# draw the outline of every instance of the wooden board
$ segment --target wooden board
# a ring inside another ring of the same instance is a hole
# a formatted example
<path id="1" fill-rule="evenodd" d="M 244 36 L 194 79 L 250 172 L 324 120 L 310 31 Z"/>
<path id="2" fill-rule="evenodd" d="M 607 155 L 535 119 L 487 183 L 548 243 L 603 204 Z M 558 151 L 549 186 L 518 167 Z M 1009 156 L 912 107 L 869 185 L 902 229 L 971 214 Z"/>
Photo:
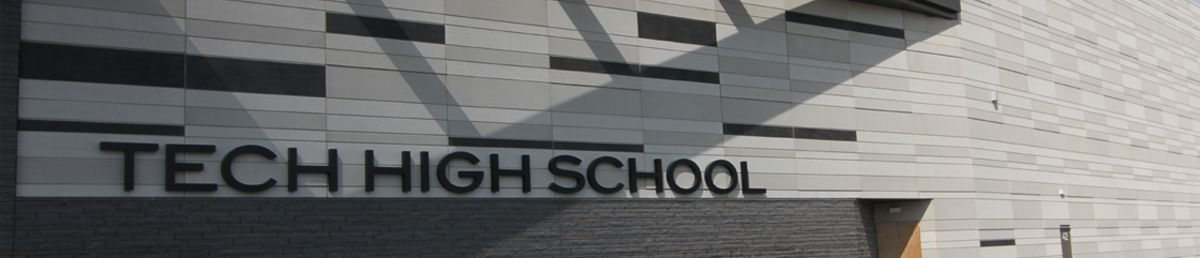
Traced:
<path id="1" fill-rule="evenodd" d="M 880 258 L 918 258 L 922 257 L 918 222 L 890 222 L 876 224 L 877 245 Z"/>

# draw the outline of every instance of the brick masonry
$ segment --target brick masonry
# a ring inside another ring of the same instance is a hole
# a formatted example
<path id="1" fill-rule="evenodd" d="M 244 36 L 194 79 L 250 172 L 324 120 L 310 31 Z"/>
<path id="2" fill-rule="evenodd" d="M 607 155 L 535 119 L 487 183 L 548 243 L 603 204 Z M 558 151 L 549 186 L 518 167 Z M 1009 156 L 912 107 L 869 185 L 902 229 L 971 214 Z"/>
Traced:
<path id="1" fill-rule="evenodd" d="M 12 237 L 14 204 L 16 180 L 16 164 L 17 156 L 16 133 L 18 86 L 18 49 L 20 32 L 21 2 L 17 0 L 0 0 L 0 257 L 12 252 L 11 248 L 14 242 Z"/>
<path id="2" fill-rule="evenodd" d="M 373 199 L 225 198 L 22 198 L 17 199 L 15 257 L 51 255 L 91 255 L 120 257 L 217 256 L 289 257 L 452 256 L 595 256 L 616 257 L 639 256 L 767 256 L 810 257 L 871 257 L 875 256 L 872 209 L 864 201 L 795 199 L 785 200 L 643 200 L 560 199 Z"/>

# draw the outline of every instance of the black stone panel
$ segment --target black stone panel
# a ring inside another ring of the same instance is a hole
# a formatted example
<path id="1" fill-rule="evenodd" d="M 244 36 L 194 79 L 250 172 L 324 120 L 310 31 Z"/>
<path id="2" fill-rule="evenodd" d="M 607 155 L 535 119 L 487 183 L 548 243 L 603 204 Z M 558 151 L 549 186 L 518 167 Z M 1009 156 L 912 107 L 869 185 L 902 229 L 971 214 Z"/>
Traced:
<path id="1" fill-rule="evenodd" d="M 637 144 L 622 144 L 600 143 L 576 142 L 551 141 L 531 140 L 503 139 L 477 138 L 454 137 L 449 137 L 448 142 L 450 146 L 478 147 L 501 148 L 549 149 L 592 151 L 640 152 L 644 152 L 644 146 Z"/>
<path id="2" fill-rule="evenodd" d="M 693 257 L 752 257 L 875 257 L 873 223 L 870 204 L 850 199 L 777 199 L 773 200 L 669 199 L 643 200 L 621 199 L 571 199 L 351 198 L 347 199 L 301 198 L 34 198 L 17 198 L 15 256 L 198 257 L 601 257 L 658 256 Z"/>
<path id="3" fill-rule="evenodd" d="M 644 146 L 637 144 L 620 144 L 598 143 L 576 142 L 572 142 L 554 141 L 554 149 L 563 150 L 599 151 L 626 152 L 644 152 Z"/>
<path id="4" fill-rule="evenodd" d="M 20 78 L 106 83 L 169 87 L 184 87 L 184 54 L 88 47 L 30 42 L 21 42 L 20 50 Z"/>
<path id="5" fill-rule="evenodd" d="M 549 141 L 525 140 L 503 139 L 470 138 L 461 137 L 449 137 L 448 142 L 449 146 L 479 147 L 502 148 L 515 148 L 538 149 L 550 149 L 553 147 L 553 143 Z"/>
<path id="6" fill-rule="evenodd" d="M 751 136 L 772 137 L 793 138 L 793 128 L 788 127 L 768 126 L 724 123 L 723 126 L 723 133 L 726 135 L 738 135 Z"/>
<path id="7" fill-rule="evenodd" d="M 794 134 L 795 138 L 808 139 L 827 140 L 850 141 L 857 141 L 857 136 L 856 131 L 831 129 L 811 128 L 794 128 Z"/>
<path id="8" fill-rule="evenodd" d="M 325 66 L 188 55 L 148 51 L 90 47 L 30 42 L 22 42 L 20 46 L 21 52 L 20 71 L 20 78 L 106 83 L 242 92 L 323 97 L 325 93 Z"/>
<path id="9" fill-rule="evenodd" d="M 857 131 L 846 130 L 815 128 L 787 127 L 741 124 L 723 123 L 723 134 L 728 135 L 736 135 L 785 138 L 810 139 L 824 140 L 853 141 L 857 141 Z"/>
<path id="10" fill-rule="evenodd" d="M 27 131 L 64 132 L 87 133 L 114 134 L 141 135 L 178 136 L 184 136 L 185 130 L 183 125 L 132 124 L 128 123 L 87 122 L 73 121 L 58 121 L 26 119 L 22 119 L 18 121 L 18 130 Z"/>
<path id="11" fill-rule="evenodd" d="M 430 24 L 414 22 L 368 17 L 357 16 L 345 14 L 331 13 L 326 13 L 326 31 L 332 33 L 396 39 L 443 44 L 445 43 L 445 29 L 443 25 Z"/>
<path id="12" fill-rule="evenodd" d="M 905 38 L 905 34 L 904 29 L 876 25 L 821 16 L 790 11 L 786 13 L 785 17 L 788 22 L 793 22 L 811 25 L 831 28 L 858 32 L 896 38 Z"/>
<path id="13" fill-rule="evenodd" d="M 980 246 L 982 247 L 997 246 L 1011 246 L 1015 245 L 1015 239 L 1000 239 L 998 240 L 981 240 L 980 242 Z"/>
<path id="14" fill-rule="evenodd" d="M 631 76 L 640 76 L 640 72 L 638 65 L 604 61 L 578 59 L 572 58 L 551 56 L 549 61 L 551 69 L 574 71 L 609 74 Z"/>
<path id="15" fill-rule="evenodd" d="M 609 74 L 631 76 L 640 76 L 646 78 L 651 78 L 719 84 L 720 82 L 720 75 L 716 72 L 702 71 L 685 69 L 623 63 L 552 56 L 549 61 L 551 69 Z"/>
<path id="16" fill-rule="evenodd" d="M 326 93 L 325 80 L 325 67 L 321 65 L 311 65 L 261 61 L 199 56 L 187 56 L 187 88 L 192 89 L 290 95 L 320 97 L 324 97 Z"/>
<path id="17" fill-rule="evenodd" d="M 715 72 L 691 70 L 665 67 L 661 67 L 647 66 L 643 65 L 640 70 L 641 76 L 648 78 L 653 78 L 675 80 L 688 81 L 706 83 L 720 83 L 720 78 L 719 73 Z"/>
<path id="18" fill-rule="evenodd" d="M 644 38 L 692 44 L 711 46 L 717 46 L 715 23 L 711 22 L 654 14 L 650 13 L 638 12 L 638 21 L 639 37 Z"/>

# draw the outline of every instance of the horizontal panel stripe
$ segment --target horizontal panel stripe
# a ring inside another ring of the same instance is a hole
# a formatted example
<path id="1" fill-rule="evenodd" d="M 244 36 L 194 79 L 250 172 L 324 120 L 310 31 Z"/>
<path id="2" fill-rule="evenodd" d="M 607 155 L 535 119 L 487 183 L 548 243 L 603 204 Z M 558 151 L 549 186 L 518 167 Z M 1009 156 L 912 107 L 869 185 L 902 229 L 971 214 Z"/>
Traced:
<path id="1" fill-rule="evenodd" d="M 194 89 L 258 93 L 321 97 L 325 97 L 325 67 L 320 65 L 309 65 L 211 57 L 192 56 L 187 56 L 187 88 Z"/>
<path id="2" fill-rule="evenodd" d="M 553 146 L 552 142 L 548 141 L 524 140 L 496 139 L 473 138 L 449 137 L 448 144 L 452 146 L 477 147 L 513 148 L 540 149 L 551 149 Z"/>
<path id="3" fill-rule="evenodd" d="M 614 62 L 557 57 L 551 56 L 549 61 L 552 69 L 611 74 L 617 75 L 634 76 L 640 76 L 638 65 L 634 65 L 622 63 Z"/>
<path id="4" fill-rule="evenodd" d="M 637 152 L 644 152 L 644 146 L 637 144 L 622 144 L 600 143 L 574 142 L 552 141 L 528 140 L 502 139 L 474 138 L 455 137 L 450 137 L 448 142 L 451 146 L 474 147 L 503 148 L 546 149 L 593 151 Z"/>
<path id="5" fill-rule="evenodd" d="M 711 46 L 717 46 L 715 23 L 711 22 L 654 14 L 650 13 L 638 12 L 637 14 L 639 34 L 641 38 L 653 39 L 683 43 Z"/>
<path id="6" fill-rule="evenodd" d="M 1001 239 L 999 240 L 981 240 L 980 242 L 980 246 L 982 247 L 995 246 L 1011 246 L 1015 245 L 1015 239 Z"/>
<path id="7" fill-rule="evenodd" d="M 22 78 L 50 80 L 90 82 L 225 91 L 324 97 L 325 93 L 325 66 L 201 56 L 178 53 L 168 53 L 28 42 L 22 42 L 21 47 L 21 61 L 20 74 Z"/>
<path id="8" fill-rule="evenodd" d="M 691 70 L 663 67 L 643 66 L 640 69 L 642 77 L 673 80 L 688 81 L 706 83 L 720 83 L 719 73 L 714 72 Z"/>
<path id="9" fill-rule="evenodd" d="M 857 136 L 855 131 L 845 130 L 825 129 L 815 128 L 794 128 L 794 137 L 800 139 L 834 140 L 843 141 L 857 141 Z"/>
<path id="10" fill-rule="evenodd" d="M 765 126 L 738 124 L 727 124 L 723 124 L 723 130 L 724 134 L 729 135 L 759 136 L 766 137 L 772 137 L 793 138 L 793 129 L 789 127 Z"/>
<path id="11" fill-rule="evenodd" d="M 857 131 L 846 130 L 815 128 L 789 127 L 741 124 L 723 123 L 723 134 L 728 135 L 736 135 L 785 138 L 847 141 L 857 141 Z"/>
<path id="12" fill-rule="evenodd" d="M 37 120 L 29 119 L 22 119 L 18 121 L 18 130 L 25 131 L 64 132 L 87 133 L 114 134 L 143 135 L 178 136 L 184 136 L 184 126 L 180 125 L 138 124 L 124 123 L 94 122 L 64 121 Z"/>
<path id="13" fill-rule="evenodd" d="M 181 53 L 172 53 L 126 50 L 28 42 L 21 42 L 20 47 L 20 78 L 56 80 L 169 87 L 184 87 L 184 75 L 185 55 Z"/>
<path id="14" fill-rule="evenodd" d="M 785 15 L 786 21 L 817 26 L 858 32 L 883 36 L 905 39 L 905 33 L 903 29 L 895 28 L 840 19 L 788 11 Z"/>
<path id="15" fill-rule="evenodd" d="M 326 32 L 334 33 L 405 40 L 424 42 L 443 44 L 445 43 L 445 27 L 441 25 L 359 16 L 335 13 L 326 13 Z"/>
<path id="16" fill-rule="evenodd" d="M 644 152 L 644 146 L 637 144 L 620 144 L 598 143 L 574 142 L 570 142 L 554 141 L 554 149 L 565 150 L 596 151 L 634 152 Z"/>
<path id="17" fill-rule="evenodd" d="M 716 72 L 703 71 L 644 65 L 619 63 L 614 62 L 550 56 L 550 69 L 576 71 L 619 75 L 632 76 L 638 76 L 646 78 L 651 78 L 719 84 L 720 82 L 720 74 Z"/>

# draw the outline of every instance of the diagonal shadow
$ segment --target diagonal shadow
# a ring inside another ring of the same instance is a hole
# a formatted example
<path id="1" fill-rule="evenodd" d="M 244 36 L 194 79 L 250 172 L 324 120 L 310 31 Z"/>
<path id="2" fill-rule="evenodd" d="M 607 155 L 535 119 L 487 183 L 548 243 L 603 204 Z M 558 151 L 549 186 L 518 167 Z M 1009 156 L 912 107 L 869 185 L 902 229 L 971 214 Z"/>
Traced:
<path id="1" fill-rule="evenodd" d="M 231 244 L 246 253 L 239 253 L 237 248 L 209 253 L 213 255 L 230 254 L 256 255 L 273 249 L 261 247 L 285 248 L 284 252 L 300 252 L 301 248 L 319 243 L 343 243 L 336 241 L 359 240 L 361 235 L 346 237 L 331 234 L 311 235 L 322 230 L 318 225 L 334 224 L 350 231 L 372 232 L 372 228 L 383 227 L 410 235 L 382 232 L 383 240 L 400 239 L 418 244 L 398 244 L 390 251 L 420 249 L 421 241 L 437 243 L 424 249 L 453 251 L 448 255 L 513 255 L 502 251 L 522 249 L 513 247 L 568 247 L 587 240 L 558 238 L 580 230 L 575 223 L 596 216 L 594 209 L 574 209 L 576 200 L 553 200 L 549 202 L 494 202 L 482 200 L 468 200 L 490 208 L 482 212 L 460 208 L 449 208 L 455 216 L 431 217 L 421 211 L 445 208 L 435 200 L 411 200 L 380 201 L 376 199 L 345 200 L 329 199 L 267 199 L 249 198 L 233 200 L 197 198 L 184 205 L 184 209 L 204 209 L 208 205 L 236 210 L 230 213 L 179 213 L 179 204 L 160 202 L 153 199 L 116 200 L 114 206 L 131 203 L 137 207 L 171 213 L 178 216 L 155 216 L 141 223 L 109 232 L 93 232 L 97 235 L 114 235 L 103 244 L 112 247 L 156 243 L 159 249 L 187 249 L 190 241 L 166 240 L 126 241 L 129 235 L 167 233 L 182 235 L 200 234 L 225 244 Z M 786 76 L 778 79 L 788 81 L 788 89 L 775 92 L 805 92 L 814 93 L 792 98 L 788 101 L 771 101 L 776 109 L 764 109 L 765 116 L 739 120 L 738 123 L 770 123 L 771 118 L 787 115 L 789 110 L 803 104 L 817 95 L 840 87 L 846 81 L 804 81 Z M 635 250 L 627 254 L 669 253 L 676 250 L 651 250 L 659 240 L 652 235 L 638 235 L 638 231 L 619 230 L 634 227 L 658 227 L 665 232 L 690 221 L 677 219 L 673 221 L 664 220 L 664 224 L 612 225 L 616 230 L 590 228 L 590 239 L 626 239 Z M 497 220 L 491 233 L 469 241 L 445 241 L 437 230 L 452 232 L 471 232 L 480 230 L 462 220 L 486 220 L 497 214 L 512 220 Z M 606 31 L 595 33 L 582 33 L 586 43 L 596 56 L 616 53 L 618 59 L 634 64 L 620 53 Z M 764 26 L 753 22 L 746 7 L 740 2 L 723 0 L 719 3 L 728 11 L 735 26 L 749 28 Z M 430 91 L 416 92 L 422 103 L 447 103 L 447 109 L 459 107 L 441 80 Z M 112 212 L 100 212 L 68 223 L 55 222 L 61 229 L 69 229 L 80 221 L 94 223 L 112 223 L 129 221 Z M 563 5 L 570 20 L 577 24 L 602 24 L 590 8 Z M 190 221 L 199 224 L 210 225 L 255 223 L 261 227 L 253 229 L 267 238 L 245 241 L 246 234 L 235 227 L 178 227 Z M 707 148 L 720 148 L 730 137 L 711 137 L 685 144 Z M 387 41 L 377 39 L 377 44 L 396 46 L 408 53 L 420 53 L 416 45 L 406 41 Z M 378 208 L 365 212 L 354 212 L 348 217 L 337 208 L 353 207 L 348 202 L 365 203 L 362 207 Z M 560 250 L 583 256 L 611 255 L 611 252 L 587 253 L 581 249 Z M 711 214 L 733 214 L 751 209 L 705 210 Z M 738 41 L 747 35 L 735 34 L 719 40 L 718 44 Z M 902 48 L 877 54 L 880 60 L 902 53 Z M 429 62 L 416 62 L 417 70 L 436 71 Z M 656 211 L 658 202 L 638 203 L 641 209 Z M 386 6 L 382 0 L 350 0 L 357 3 Z M 684 200 L 682 210 L 706 208 Z M 389 54 L 395 66 L 412 63 Z M 585 95 L 567 101 L 564 106 L 590 97 Z M 748 228 L 764 224 L 734 224 L 728 231 L 743 225 Z M 715 234 L 729 241 L 736 241 L 735 236 Z M 396 212 L 391 216 L 377 216 L 374 212 Z M 71 232 L 47 230 L 46 234 L 65 234 Z M 264 131 L 260 138 L 269 141 L 274 140 Z M 693 241 L 707 236 L 681 236 Z M 848 79 L 862 72 L 853 68 Z M 426 81 L 405 79 L 410 85 Z M 722 115 L 720 121 L 707 121 L 719 123 L 731 119 Z M 804 11 L 811 6 L 805 5 L 793 10 Z M 375 241 L 371 247 L 389 246 Z M 328 249 L 319 249 L 308 255 L 318 252 L 333 252 Z M 254 216 L 264 212 L 271 215 L 258 218 Z M 87 238 L 69 237 L 61 239 L 82 240 Z M 555 107 L 545 113 L 561 112 Z M 432 114 L 435 107 L 424 105 Z M 348 250 L 344 253 L 355 253 L 362 250 Z M 740 214 L 739 216 L 756 216 L 760 214 Z M 654 83 L 647 79 L 641 79 L 642 83 Z M 642 103 L 667 100 L 643 100 Z M 694 213 L 690 218 L 707 213 Z M 781 16 L 766 20 L 782 20 Z M 796 243 L 780 243 L 790 247 Z M 794 253 L 806 250 L 786 250 Z M 857 64 L 870 67 L 876 64 Z M 792 214 L 774 214 L 781 217 Z M 489 135 L 506 135 L 502 132 Z M 712 96 L 719 100 L 726 97 Z M 741 202 L 732 205 L 751 203 Z M 617 208 L 625 206 L 610 205 Z"/>
<path id="2" fill-rule="evenodd" d="M 749 119 L 741 118 L 733 121 L 746 124 L 764 124 L 776 117 L 789 115 L 790 110 L 825 92 L 836 89 L 852 78 L 872 67 L 875 63 L 867 63 L 853 64 L 866 68 L 862 69 L 853 69 L 849 57 L 849 46 L 853 33 L 844 33 L 846 46 L 843 54 L 848 59 L 839 64 L 836 60 L 815 60 L 810 63 L 823 64 L 834 67 L 843 67 L 847 74 L 842 81 L 808 81 L 788 75 L 772 79 L 788 81 L 788 88 L 774 91 L 776 93 L 798 94 L 788 101 L 768 100 L 772 109 L 762 109 L 766 114 Z M 561 5 L 569 20 L 577 26 L 582 24 L 593 25 L 588 27 L 600 28 L 599 31 L 580 31 L 580 36 L 594 55 L 606 61 L 618 61 L 635 65 L 638 61 L 622 54 L 613 37 L 603 28 L 602 23 L 590 6 L 564 1 Z M 749 11 L 741 1 L 722 0 L 718 1 L 727 14 L 735 27 L 756 30 L 764 30 L 773 32 L 786 31 L 787 27 L 770 29 L 770 24 L 756 24 Z M 506 232 L 502 234 L 488 236 L 488 241 L 480 246 L 467 247 L 469 253 L 484 254 L 512 245 L 520 245 L 529 244 L 520 241 L 526 237 L 527 232 Z M 526 224 L 518 228 L 535 228 L 545 226 L 546 221 L 551 221 L 561 213 L 572 209 L 574 202 L 569 202 L 537 214 L 544 217 L 522 220 Z M 720 148 L 730 137 L 721 135 L 717 137 L 706 137 L 699 141 L 688 142 L 683 145 L 705 148 Z M 902 54 L 906 45 L 912 43 L 901 40 L 893 40 L 898 46 L 867 59 L 882 62 L 895 55 Z M 585 94 L 551 107 L 546 113 L 567 112 L 559 111 L 560 107 L 573 105 L 578 102 L 589 101 L 590 94 Z M 443 81 L 437 88 L 448 97 L 447 109 L 460 108 Z M 510 135 L 516 130 L 524 130 L 515 126 L 480 135 L 482 137 Z M 382 0 L 349 0 L 353 9 L 357 4 L 375 6 L 388 6 Z M 728 42 L 746 41 L 741 37 L 751 37 L 740 33 L 736 33 L 718 40 L 718 45 Z M 390 43 L 413 53 L 418 53 L 415 46 L 409 41 L 394 41 L 400 44 Z M 811 3 L 792 10 L 800 12 L 811 11 L 818 14 L 823 6 L 815 6 Z M 628 238 L 629 236 L 613 231 L 599 238 Z M 639 99 L 641 103 L 654 102 L 671 102 L 667 99 Z M 692 153 L 672 153 L 667 155 L 705 155 L 703 150 Z M 766 18 L 765 21 L 783 21 L 783 13 L 778 16 Z M 432 101 L 435 94 L 426 94 L 421 102 Z M 513 125 L 534 124 L 534 121 L 527 120 L 514 123 Z M 732 121 L 728 118 L 724 117 L 709 123 L 718 123 Z M 710 96 L 719 101 L 738 97 Z M 398 68 L 402 60 L 389 55 Z M 643 84 L 655 82 L 649 79 L 637 79 Z M 786 66 L 795 64 L 790 61 L 776 64 Z M 784 33 L 784 38 L 790 40 L 791 33 Z M 642 186 L 653 185 L 648 182 L 639 182 Z M 604 88 L 617 85 L 601 85 L 595 87 Z M 814 30 L 822 30 L 826 28 L 808 28 Z M 474 133 L 478 134 L 480 130 L 473 128 Z M 382 45 L 386 43 L 382 40 L 376 39 Z M 403 17 L 391 17 L 401 21 Z M 424 67 L 433 67 L 427 63 L 424 63 Z M 459 218 L 447 218 L 449 222 Z M 615 196 L 626 195 L 623 191 Z M 674 63 L 673 59 L 663 63 Z M 861 37 L 870 38 L 874 36 L 867 35 Z M 794 141 L 788 138 L 780 141 Z M 792 24 L 788 24 L 784 26 L 799 26 Z M 606 108 L 619 108 L 616 106 L 610 106 Z M 777 124 L 784 127 L 789 124 Z M 360 8 L 355 12 L 365 11 Z M 923 17 L 930 19 L 939 19 L 931 17 Z M 615 79 L 612 81 L 629 81 Z M 937 30 L 928 33 L 936 34 Z M 639 196 L 635 193 L 627 195 Z M 687 103 L 672 103 L 682 105 Z"/>
<path id="3" fill-rule="evenodd" d="M 840 109 L 912 114 L 908 108 L 891 109 L 885 100 L 855 97 L 849 93 L 854 87 L 843 86 L 853 78 L 886 62 L 896 63 L 895 56 L 903 54 L 907 47 L 954 25 L 946 22 L 930 22 L 942 18 L 905 15 L 902 21 L 931 24 L 919 32 L 910 30 L 903 39 L 892 38 L 838 29 L 784 22 L 782 13 L 756 23 L 745 3 L 732 0 L 717 1 L 738 31 L 718 40 L 718 46 L 753 42 L 764 33 L 781 35 L 785 42 L 787 62 L 766 62 L 724 53 L 730 51 L 744 55 L 769 55 L 770 50 L 722 48 L 709 52 L 679 52 L 679 58 L 651 64 L 671 67 L 690 62 L 697 55 L 724 63 L 727 59 L 758 64 L 775 70 L 773 75 L 750 74 L 720 70 L 721 75 L 755 76 L 777 82 L 784 82 L 785 87 L 723 83 L 719 85 L 719 96 L 705 95 L 690 96 L 719 105 L 717 118 L 693 120 L 710 125 L 724 123 L 782 126 L 787 127 L 802 124 L 799 120 L 810 118 L 794 114 L 793 110 L 811 107 L 805 103 L 830 91 L 838 90 L 837 96 L 855 102 L 849 106 L 833 106 Z M 605 60 L 617 60 L 636 65 L 618 49 L 618 44 L 589 5 L 571 1 L 560 4 L 570 21 L 577 27 L 584 25 L 599 31 L 580 30 L 580 36 L 594 55 Z M 647 90 L 645 86 L 663 82 L 659 79 L 635 78 L 640 84 L 639 109 L 644 119 L 677 119 L 651 115 L 658 108 L 697 108 L 696 103 L 670 98 L 684 94 Z M 703 136 L 687 135 L 689 141 L 676 144 L 691 148 L 677 153 L 654 153 L 666 156 L 694 157 L 706 155 L 709 150 L 724 148 L 727 141 L 746 138 L 724 135 L 718 131 L 706 131 Z M 620 75 L 600 74 L 609 78 L 610 83 L 592 87 L 592 91 L 557 104 L 542 112 L 548 115 L 573 113 L 563 109 L 585 103 L 594 105 L 601 96 L 593 89 L 602 88 L 618 88 L 616 82 L 627 83 L 631 80 Z M 806 3 L 790 10 L 794 12 L 847 17 L 849 1 L 820 0 Z M 484 132 L 471 123 L 455 123 L 455 130 L 467 130 L 466 135 L 500 139 L 527 129 L 523 125 L 537 125 L 537 121 L 527 120 L 511 123 L 508 127 Z M 423 103 L 441 103 L 440 94 L 445 94 L 448 109 L 465 115 L 443 80 L 433 87 L 413 87 Z M 411 41 L 374 38 L 379 45 L 397 47 L 405 53 L 420 53 Z M 383 0 L 348 0 L 353 12 L 370 12 L 362 6 L 387 7 Z M 602 110 L 625 108 L 621 102 L 612 101 L 597 108 Z M 396 68 L 413 62 L 388 54 Z M 908 87 L 905 81 L 882 87 L 886 90 L 903 90 Z M 415 62 L 420 70 L 435 71 L 429 62 Z M 835 125 L 833 129 L 855 129 L 853 121 Z M 621 142 L 645 142 L 647 129 L 638 132 L 644 139 L 627 139 Z M 786 74 L 778 73 L 779 69 L 773 65 L 789 68 Z M 851 52 L 851 47 L 856 46 L 870 51 Z M 423 82 L 403 76 L 409 84 Z M 905 67 L 883 67 L 897 72 Z M 440 123 L 447 135 L 451 135 L 449 128 Z M 749 114 L 730 110 L 754 110 Z M 766 171 L 785 174 L 796 171 Z M 783 148 L 776 151 L 794 151 L 794 148 Z M 754 92 L 750 95 L 736 95 L 740 92 Z M 565 126 L 551 123 L 554 128 Z M 392 19 L 404 20 L 393 15 Z"/>
<path id="4" fill-rule="evenodd" d="M 402 40 L 391 40 L 374 37 L 370 37 L 378 44 L 396 69 L 403 71 L 406 63 L 416 66 L 409 70 L 428 71 L 437 77 L 437 69 L 422 56 L 420 50 L 412 41 Z M 446 110 L 455 109 L 459 113 L 463 113 L 457 101 L 446 86 L 445 79 L 439 78 L 433 87 L 410 87 L 420 100 L 421 104 L 426 108 L 429 114 L 447 114 L 451 112 L 439 112 L 429 105 L 433 103 L 445 103 Z M 347 0 L 346 2 L 354 14 L 371 12 L 363 6 L 375 6 L 381 8 L 387 8 L 388 4 L 380 0 Z M 401 53 L 413 53 L 421 61 L 406 61 L 392 53 L 388 53 L 386 46 L 396 46 Z M 427 82 L 427 80 L 420 80 L 402 75 L 407 85 L 416 85 Z M 444 133 L 449 133 L 447 118 L 443 118 L 438 124 Z M 376 27 L 359 24 L 375 35 L 386 34 L 381 32 Z M 387 18 L 394 20 L 404 20 L 403 18 L 391 15 Z M 474 127 L 467 129 L 479 135 L 479 130 Z"/>
<path id="5" fill-rule="evenodd" d="M 720 7 L 726 11 L 733 24 L 739 31 L 718 40 L 718 45 L 752 42 L 762 33 L 782 33 L 785 39 L 787 62 L 766 63 L 790 68 L 786 75 L 768 78 L 777 81 L 787 81 L 788 87 L 783 89 L 741 84 L 720 84 L 721 96 L 700 96 L 722 105 L 720 119 L 702 121 L 706 123 L 728 123 L 781 126 L 785 127 L 807 124 L 800 120 L 815 117 L 793 114 L 793 110 L 807 108 L 806 103 L 831 91 L 838 91 L 835 95 L 855 102 L 849 106 L 835 106 L 853 112 L 879 112 L 912 114 L 911 108 L 891 108 L 885 100 L 853 96 L 850 92 L 856 87 L 873 87 L 888 90 L 907 90 L 908 82 L 887 82 L 886 86 L 847 86 L 853 78 L 876 69 L 905 72 L 907 64 L 899 65 L 907 48 L 957 24 L 937 17 L 926 16 L 902 15 L 903 23 L 909 22 L 919 25 L 919 31 L 908 29 L 905 37 L 900 39 L 838 29 L 787 22 L 781 29 L 777 23 L 784 20 L 784 14 L 763 19 L 763 23 L 757 23 L 744 3 L 732 0 L 720 0 Z M 657 155 L 686 157 L 709 156 L 708 150 L 725 147 L 727 142 L 744 137 L 724 135 L 713 135 L 706 137 L 687 137 L 690 141 L 677 143 L 683 146 L 698 147 L 686 152 L 668 153 L 653 153 Z M 597 33 L 579 32 L 594 55 L 612 59 L 629 60 L 618 51 L 616 44 L 602 26 L 595 26 L 602 29 Z M 794 12 L 847 17 L 850 2 L 837 0 L 818 0 L 790 9 Z M 590 6 L 562 3 L 563 8 L 570 20 L 577 26 L 581 24 L 603 25 Z M 641 98 L 643 118 L 650 118 L 651 106 L 666 107 L 688 107 L 695 104 L 667 98 L 653 97 L 643 94 Z M 549 113 L 565 113 L 559 108 L 591 100 L 595 96 L 584 94 L 550 108 Z M 679 58 L 649 65 L 667 65 L 689 62 L 683 59 L 692 54 L 709 55 L 701 52 L 695 53 L 681 53 Z M 834 125 L 817 125 L 849 130 L 856 129 L 853 122 Z M 716 57 L 724 66 L 725 58 L 736 55 L 725 55 L 726 48 L 722 47 Z M 736 52 L 762 55 L 768 52 L 735 48 Z M 748 115 L 729 111 L 732 109 L 753 109 L 756 113 Z M 744 91 L 757 91 L 758 95 L 734 95 L 733 89 Z M 640 78 L 642 86 L 658 83 L 658 79 Z M 621 103 L 615 101 L 600 109 L 620 108 Z M 797 171 L 767 171 L 794 176 Z M 721 75 L 737 74 L 721 68 Z M 621 75 L 607 75 L 615 83 Z M 743 141 L 733 148 L 748 148 Z M 616 84 L 604 84 L 595 88 L 608 88 Z M 770 95 L 791 95 L 786 98 L 774 98 Z M 776 150 L 791 152 L 796 148 L 784 148 Z M 850 52 L 855 47 L 862 48 L 862 52 Z M 649 169 L 644 161 L 638 169 Z M 655 92 L 642 87 L 642 93 Z M 501 131 L 492 135 L 504 135 L 509 132 Z M 638 183 L 643 186 L 650 185 L 648 181 Z M 780 141 L 794 141 L 790 139 L 770 139 Z M 764 76 L 757 74 L 739 74 L 753 76 Z M 511 126 L 509 130 L 521 130 Z M 761 32 L 744 32 L 740 30 Z"/>

